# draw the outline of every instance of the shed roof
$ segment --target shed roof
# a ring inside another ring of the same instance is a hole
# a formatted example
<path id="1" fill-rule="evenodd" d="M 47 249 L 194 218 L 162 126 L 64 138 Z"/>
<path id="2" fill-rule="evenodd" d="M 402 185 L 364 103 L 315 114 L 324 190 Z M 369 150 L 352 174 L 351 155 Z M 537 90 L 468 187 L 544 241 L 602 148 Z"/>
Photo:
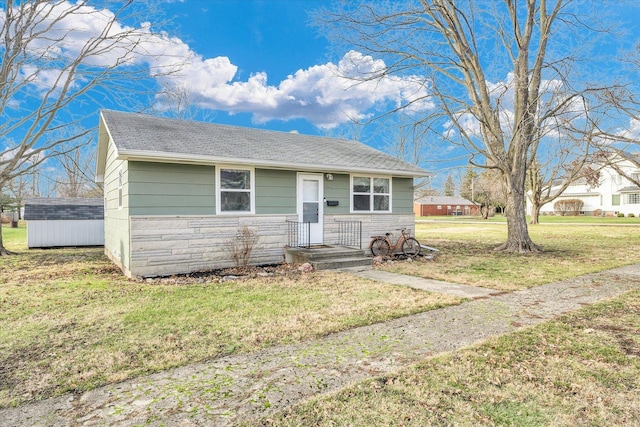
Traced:
<path id="1" fill-rule="evenodd" d="M 25 220 L 100 220 L 104 219 L 104 201 L 100 198 L 33 198 L 25 200 L 25 207 L 24 216 Z"/>
<path id="2" fill-rule="evenodd" d="M 102 175 L 108 137 L 112 139 L 120 159 L 205 164 L 228 163 L 270 168 L 331 172 L 363 172 L 412 177 L 429 176 L 429 172 L 412 164 L 400 160 L 357 141 L 208 123 L 189 121 L 146 115 L 103 110 L 101 116 L 100 152 L 98 158 L 98 178 Z"/>

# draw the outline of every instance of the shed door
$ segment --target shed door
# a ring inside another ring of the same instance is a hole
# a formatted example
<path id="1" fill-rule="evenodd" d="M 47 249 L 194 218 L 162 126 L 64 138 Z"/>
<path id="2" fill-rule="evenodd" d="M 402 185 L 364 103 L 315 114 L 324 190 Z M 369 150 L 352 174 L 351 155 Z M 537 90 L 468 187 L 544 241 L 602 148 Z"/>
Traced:
<path id="1" fill-rule="evenodd" d="M 323 174 L 298 174 L 298 211 L 299 221 L 305 223 L 309 223 L 309 244 L 323 244 Z"/>

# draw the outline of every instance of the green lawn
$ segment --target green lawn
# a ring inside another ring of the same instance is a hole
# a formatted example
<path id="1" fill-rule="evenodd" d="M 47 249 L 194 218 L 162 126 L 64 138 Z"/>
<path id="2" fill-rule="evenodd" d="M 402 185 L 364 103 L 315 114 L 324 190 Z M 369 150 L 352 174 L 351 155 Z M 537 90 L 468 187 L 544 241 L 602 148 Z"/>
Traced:
<path id="1" fill-rule="evenodd" d="M 640 227 L 621 225 L 615 226 L 555 224 L 541 224 L 529 227 L 531 238 L 543 248 L 545 252 L 534 254 L 507 254 L 494 251 L 495 247 L 506 240 L 507 234 L 506 223 L 488 222 L 469 222 L 417 222 L 415 235 L 421 243 L 440 249 L 436 260 L 426 263 L 393 262 L 379 267 L 390 271 L 434 279 L 504 290 L 516 290 L 625 265 L 640 262 Z"/>
<path id="2" fill-rule="evenodd" d="M 634 291 L 612 301 L 607 301 L 526 330 L 492 339 L 481 345 L 436 357 L 390 375 L 361 382 L 332 395 L 310 400 L 252 425 L 285 426 L 510 426 L 532 427 L 543 426 L 638 426 L 640 422 L 640 291 Z"/>
<path id="3" fill-rule="evenodd" d="M 619 218 L 615 217 L 583 216 L 569 216 L 543 215 L 539 217 L 540 224 L 579 224 L 602 225 L 621 225 L 625 224 L 636 225 L 640 225 L 640 213 L 633 218 L 623 217 Z M 501 223 L 506 223 L 507 220 L 505 216 L 499 214 L 494 216 L 490 217 L 485 220 L 478 216 L 435 216 L 415 217 L 419 221 L 449 221 L 456 222 Z M 531 217 L 527 217 L 529 221 Z"/>
<path id="4" fill-rule="evenodd" d="M 213 277 L 143 281 L 127 280 L 104 256 L 101 249 L 26 250 L 24 229 L 3 228 L 4 244 L 19 255 L 0 258 L 0 407 L 17 405 L 71 391 L 80 391 L 144 374 L 229 354 L 312 338 L 366 324 L 457 303 L 458 299 L 373 282 L 341 273 L 321 272 L 302 274 L 293 269 L 286 274 L 225 283 Z M 628 425 L 639 419 L 640 295 L 636 292 L 553 322 L 493 340 L 484 345 L 432 359 L 389 377 L 363 382 L 328 398 L 315 400 L 264 420 L 264 424 L 289 425 Z M 442 250 L 434 261 L 394 262 L 380 267 L 419 276 L 508 290 L 523 288 L 640 261 L 640 227 L 612 226 L 539 225 L 530 227 L 532 238 L 546 250 L 541 254 L 513 255 L 492 251 L 507 236 L 505 223 L 426 222 L 417 224 L 417 238 Z"/>
<path id="5" fill-rule="evenodd" d="M 331 272 L 298 273 L 296 269 L 271 277 L 225 282 L 213 277 L 187 280 L 188 284 L 180 284 L 173 280 L 138 281 L 126 279 L 103 254 L 101 248 L 79 249 L 26 250 L 24 229 L 2 228 L 6 247 L 19 254 L 0 258 L 0 407 L 14 405 L 71 391 L 78 391 L 173 367 L 217 357 L 320 336 L 334 332 L 457 303 L 458 298 L 416 291 Z"/>

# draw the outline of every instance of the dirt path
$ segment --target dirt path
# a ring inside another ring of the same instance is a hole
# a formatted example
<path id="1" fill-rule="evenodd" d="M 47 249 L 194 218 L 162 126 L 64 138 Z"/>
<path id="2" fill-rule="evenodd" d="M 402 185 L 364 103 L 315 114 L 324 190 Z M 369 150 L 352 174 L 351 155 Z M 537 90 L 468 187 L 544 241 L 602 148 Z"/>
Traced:
<path id="1" fill-rule="evenodd" d="M 209 363 L 191 365 L 93 390 L 80 395 L 68 395 L 16 408 L 0 410 L 0 419 L 3 426 L 147 425 L 214 426 L 233 425 L 239 420 L 262 416 L 294 404 L 303 399 L 336 390 L 356 381 L 394 371 L 432 355 L 461 348 L 500 334 L 538 323 L 595 302 L 614 297 L 632 289 L 640 289 L 640 264 L 506 294 L 481 298 L 456 306 L 445 308 L 331 335 L 321 339 L 287 346 L 274 347 L 260 352 L 217 359 Z"/>

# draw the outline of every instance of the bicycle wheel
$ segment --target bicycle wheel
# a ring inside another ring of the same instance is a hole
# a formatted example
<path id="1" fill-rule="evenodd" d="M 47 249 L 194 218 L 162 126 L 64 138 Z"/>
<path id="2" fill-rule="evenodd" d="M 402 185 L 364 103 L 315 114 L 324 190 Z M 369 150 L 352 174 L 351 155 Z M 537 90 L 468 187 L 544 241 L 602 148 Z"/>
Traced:
<path id="1" fill-rule="evenodd" d="M 379 237 L 380 238 L 374 238 L 371 242 L 369 248 L 373 256 L 385 256 L 390 254 L 390 246 L 388 242 L 383 238 Z"/>
<path id="2" fill-rule="evenodd" d="M 414 238 L 407 238 L 402 245 L 402 250 L 404 254 L 408 257 L 413 258 L 417 257 L 420 253 L 420 243 Z"/>

